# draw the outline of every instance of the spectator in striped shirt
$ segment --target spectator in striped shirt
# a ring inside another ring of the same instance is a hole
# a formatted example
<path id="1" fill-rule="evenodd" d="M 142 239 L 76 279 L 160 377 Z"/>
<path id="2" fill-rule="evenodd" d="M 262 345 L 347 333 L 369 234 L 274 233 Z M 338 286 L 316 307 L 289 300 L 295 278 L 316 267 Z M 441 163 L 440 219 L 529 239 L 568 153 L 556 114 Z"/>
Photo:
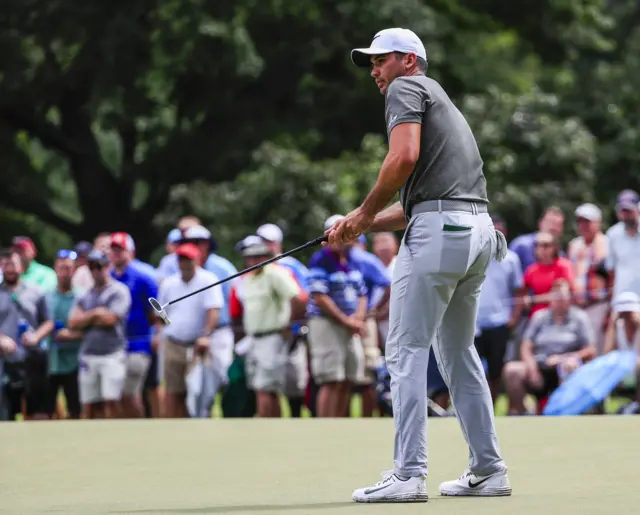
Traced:
<path id="1" fill-rule="evenodd" d="M 347 413 L 351 385 L 361 383 L 364 378 L 364 355 L 361 338 L 364 333 L 364 322 L 367 311 L 367 291 L 361 272 L 347 260 L 345 245 L 328 245 L 313 255 L 309 263 L 309 291 L 311 295 L 307 310 L 309 332 L 308 337 L 311 356 L 311 371 L 314 379 L 319 388 L 316 408 L 318 417 L 341 417 Z M 325 223 L 325 230 L 331 227 L 338 219 L 336 215 L 329 218 Z"/>

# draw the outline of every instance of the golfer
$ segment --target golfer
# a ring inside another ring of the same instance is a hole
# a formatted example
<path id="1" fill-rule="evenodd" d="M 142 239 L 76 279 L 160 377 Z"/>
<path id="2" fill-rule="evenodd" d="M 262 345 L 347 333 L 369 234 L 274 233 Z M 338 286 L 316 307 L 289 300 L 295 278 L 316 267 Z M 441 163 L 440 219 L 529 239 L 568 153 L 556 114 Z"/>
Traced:
<path id="1" fill-rule="evenodd" d="M 469 468 L 460 478 L 440 485 L 441 495 L 499 496 L 511 494 L 506 467 L 501 457 L 495 432 L 492 400 L 481 362 L 473 344 L 479 292 L 489 263 L 494 256 L 500 261 L 506 253 L 505 237 L 495 230 L 487 211 L 488 202 L 482 160 L 470 127 L 439 84 L 426 76 L 427 60 L 425 48 L 417 35 L 408 29 L 392 28 L 377 32 L 369 48 L 352 50 L 351 57 L 356 66 L 369 67 L 380 92 L 386 97 L 386 115 L 389 149 L 375 185 L 362 204 L 327 230 L 330 245 L 351 241 L 363 233 L 406 229 L 395 267 L 391 292 L 390 332 L 386 345 L 386 359 L 391 378 L 391 389 L 395 427 L 394 470 L 383 474 L 383 480 L 370 487 L 354 490 L 353 499 L 358 502 L 427 502 L 427 450 L 425 430 L 427 419 L 427 367 L 430 348 L 433 344 L 439 369 L 449 388 L 461 428 L 470 450 Z M 400 202 L 384 209 L 399 190 Z"/>

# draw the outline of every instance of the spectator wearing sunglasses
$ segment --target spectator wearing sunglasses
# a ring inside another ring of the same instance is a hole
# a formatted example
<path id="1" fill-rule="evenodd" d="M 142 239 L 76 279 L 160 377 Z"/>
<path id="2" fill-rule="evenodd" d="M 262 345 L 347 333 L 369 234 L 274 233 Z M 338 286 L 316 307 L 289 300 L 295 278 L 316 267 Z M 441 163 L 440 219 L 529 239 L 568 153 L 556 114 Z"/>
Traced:
<path id="1" fill-rule="evenodd" d="M 67 250 L 59 250 L 54 267 L 57 278 L 57 288 L 49 294 L 48 299 L 55 327 L 51 340 L 49 355 L 50 409 L 53 414 L 56 410 L 58 396 L 60 389 L 64 393 L 66 409 L 69 418 L 78 419 L 81 413 L 78 382 L 78 357 L 82 340 L 82 332 L 69 329 L 68 324 L 69 315 L 77 294 L 73 291 L 72 282 L 78 256 L 75 251 Z"/>
<path id="2" fill-rule="evenodd" d="M 126 374 L 126 348 L 127 344 L 125 326 L 131 302 L 131 298 L 128 288 L 123 284 L 112 279 L 109 273 L 109 260 L 104 252 L 95 250 L 88 255 L 88 265 L 94 279 L 94 287 L 86 294 L 77 299 L 72 309 L 69 321 L 69 329 L 82 331 L 83 335 L 79 361 L 79 391 L 86 418 L 118 418 L 120 414 L 120 405 Z"/>
<path id="3" fill-rule="evenodd" d="M 25 236 L 18 236 L 13 239 L 12 244 L 12 248 L 14 252 L 18 253 L 22 262 L 22 280 L 27 283 L 37 286 L 44 292 L 49 292 L 54 290 L 57 283 L 57 279 L 55 273 L 51 268 L 41 264 L 36 261 L 37 249 L 33 241 L 29 238 Z"/>
<path id="4" fill-rule="evenodd" d="M 23 414 L 26 420 L 46 419 L 50 417 L 48 369 L 48 359 L 46 349 L 46 339 L 55 327 L 53 323 L 45 296 L 40 288 L 26 282 L 22 278 L 23 270 L 21 256 L 16 252 L 12 251 L 2 259 L 2 268 L 4 280 L 0 288 L 3 298 L 0 302 L 6 306 L 3 310 L 15 329 L 8 335 L 15 341 L 17 348 L 11 361 L 5 364 L 5 372 L 13 379 L 12 384 L 16 386 L 8 391 L 10 418 L 14 419 L 22 410 L 22 402 L 24 397 L 26 410 Z"/>
<path id="5" fill-rule="evenodd" d="M 529 266 L 524 273 L 524 287 L 532 294 L 524 298 L 526 305 L 532 305 L 529 315 L 530 319 L 536 312 L 549 307 L 550 293 L 555 282 L 560 279 L 565 279 L 573 292 L 574 276 L 572 264 L 570 260 L 559 255 L 560 250 L 555 236 L 549 232 L 538 232 L 535 237 L 534 245 L 536 262 Z"/>
<path id="6" fill-rule="evenodd" d="M 127 355 L 127 369 L 123 395 L 123 412 L 126 417 L 135 418 L 144 416 L 142 400 L 142 391 L 151 362 L 151 330 L 156 318 L 148 301 L 150 297 L 157 297 L 157 288 L 154 278 L 134 263 L 134 248 L 132 239 L 127 233 L 112 233 L 111 238 L 110 262 L 112 266 L 111 277 L 122 283 L 128 288 L 131 298 L 131 305 L 126 324 L 126 330 L 128 342 Z"/>

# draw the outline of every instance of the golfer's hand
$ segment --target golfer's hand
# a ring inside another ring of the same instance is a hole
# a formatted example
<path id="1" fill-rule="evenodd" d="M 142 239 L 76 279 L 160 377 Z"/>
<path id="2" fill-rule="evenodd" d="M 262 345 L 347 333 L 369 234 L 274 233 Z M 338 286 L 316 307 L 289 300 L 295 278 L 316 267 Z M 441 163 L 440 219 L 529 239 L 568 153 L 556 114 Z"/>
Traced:
<path id="1" fill-rule="evenodd" d="M 347 243 L 355 240 L 369 228 L 373 222 L 374 217 L 363 212 L 360 207 L 351 212 L 344 218 L 338 221 L 329 229 L 325 232 L 329 237 L 328 244 L 334 244 Z"/>
<path id="2" fill-rule="evenodd" d="M 195 345 L 195 350 L 197 354 L 204 356 L 209 351 L 210 345 L 210 338 L 205 336 L 201 336 L 196 340 Z"/>

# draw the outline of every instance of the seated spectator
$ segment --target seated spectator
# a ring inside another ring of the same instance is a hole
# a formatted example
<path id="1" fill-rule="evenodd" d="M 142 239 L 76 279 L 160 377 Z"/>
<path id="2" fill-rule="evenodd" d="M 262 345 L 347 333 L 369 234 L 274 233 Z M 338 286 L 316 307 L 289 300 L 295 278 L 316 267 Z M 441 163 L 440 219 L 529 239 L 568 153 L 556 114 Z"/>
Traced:
<path id="1" fill-rule="evenodd" d="M 364 333 L 364 323 L 367 307 L 367 291 L 360 271 L 348 262 L 344 244 L 326 246 L 311 257 L 309 264 L 309 290 L 312 296 L 308 306 L 308 337 L 311 360 L 311 370 L 315 383 L 319 386 L 316 411 L 318 417 L 342 417 L 347 412 L 351 385 L 361 383 L 364 375 L 364 355 L 360 338 Z M 336 215 L 329 218 L 325 223 L 325 230 L 331 227 L 340 218 Z"/>
<path id="2" fill-rule="evenodd" d="M 38 263 L 35 259 L 37 252 L 36 246 L 30 238 L 24 236 L 14 237 L 12 243 L 12 248 L 19 256 L 22 262 L 22 268 L 23 272 L 21 278 L 24 282 L 38 287 L 44 293 L 52 291 L 56 288 L 57 281 L 55 273 L 50 267 Z"/>
<path id="3" fill-rule="evenodd" d="M 281 265 L 272 263 L 258 269 L 244 276 L 233 288 L 231 296 L 230 311 L 233 318 L 241 317 L 243 330 L 251 340 L 245 363 L 248 387 L 256 392 L 257 404 L 258 417 L 281 417 L 279 394 L 283 394 L 285 386 L 287 358 L 289 347 L 283 336 L 290 322 L 294 306 L 306 304 L 306 295 L 297 283 L 291 271 Z M 272 252 L 265 243 L 247 245 L 242 251 L 246 267 L 254 266 L 272 257 Z"/>
<path id="4" fill-rule="evenodd" d="M 85 418 L 120 418 L 120 405 L 126 374 L 126 348 L 127 344 L 125 326 L 131 303 L 130 293 L 126 286 L 110 277 L 108 256 L 103 252 L 95 249 L 88 257 L 88 264 L 94 280 L 94 286 L 88 293 L 77 299 L 69 318 L 69 329 L 83 332 L 79 363 L 79 382 L 80 398 L 84 408 Z"/>
<path id="5" fill-rule="evenodd" d="M 571 263 L 568 259 L 560 256 L 558 242 L 552 234 L 547 232 L 539 232 L 535 237 L 535 248 L 536 262 L 528 267 L 524 272 L 524 287 L 529 290 L 533 297 L 525 296 L 525 302 L 531 306 L 529 317 L 531 318 L 535 313 L 549 306 L 549 297 L 547 296 L 551 291 L 553 284 L 559 279 L 565 279 L 573 292 L 573 271 Z"/>
<path id="6" fill-rule="evenodd" d="M 218 325 L 220 311 L 224 304 L 221 288 L 216 287 L 190 297 L 170 307 L 168 313 L 172 320 L 171 325 L 157 324 L 153 347 L 162 347 L 164 381 L 165 385 L 165 402 L 164 415 L 170 418 L 184 418 L 188 416 L 186 402 L 187 386 L 185 380 L 189 366 L 196 354 L 207 357 L 210 352 L 212 336 Z M 158 301 L 163 304 L 216 282 L 218 278 L 213 274 L 203 269 L 199 264 L 203 259 L 200 251 L 194 244 L 180 244 L 175 253 L 180 269 L 178 273 L 164 280 L 159 287 Z M 198 408 L 199 413 L 209 413 L 211 406 Z"/>
<path id="7" fill-rule="evenodd" d="M 509 245 L 509 249 L 516 253 L 520 260 L 523 271 L 536 262 L 535 244 L 537 232 L 517 236 Z M 564 230 L 564 214 L 560 208 L 551 205 L 545 212 L 539 221 L 538 226 L 539 232 L 550 233 L 555 239 L 560 238 Z"/>
<path id="8" fill-rule="evenodd" d="M 78 381 L 78 358 L 83 334 L 79 331 L 74 331 L 68 328 L 68 320 L 71 309 L 76 299 L 76 294 L 72 289 L 72 279 L 75 267 L 74 261 L 77 257 L 76 251 L 60 250 L 57 255 L 54 268 L 58 281 L 57 288 L 49 294 L 48 299 L 56 331 L 52 335 L 49 356 L 50 408 L 52 413 L 57 411 L 57 402 L 60 389 L 64 394 L 66 410 L 70 419 L 80 419 L 81 409 Z"/>
<path id="9" fill-rule="evenodd" d="M 572 262 L 575 280 L 574 287 L 574 298 L 576 303 L 586 311 L 596 336 L 596 349 L 598 354 L 602 354 L 604 334 L 603 328 L 606 321 L 608 310 L 607 295 L 605 289 L 607 285 L 599 287 L 598 269 L 603 265 L 607 256 L 608 248 L 607 238 L 601 231 L 602 212 L 595 204 L 587 204 L 580 205 L 575 211 L 577 232 L 579 236 L 573 239 L 568 245 L 568 258 Z"/>
<path id="10" fill-rule="evenodd" d="M 17 352 L 13 354 L 14 360 L 7 364 L 6 371 L 15 376 L 23 378 L 23 387 L 9 392 L 10 418 L 14 419 L 22 410 L 22 401 L 24 397 L 26 407 L 25 420 L 48 419 L 52 414 L 49 404 L 48 356 L 46 348 L 47 338 L 53 330 L 54 326 L 44 293 L 40 288 L 23 280 L 21 255 L 13 251 L 2 259 L 2 267 L 4 280 L 0 287 L 6 302 L 8 297 L 9 304 L 7 314 L 15 325 L 17 333 L 8 333 L 17 345 Z"/>
<path id="11" fill-rule="evenodd" d="M 594 336 L 586 314 L 579 308 L 571 305 L 571 292 L 567 280 L 558 280 L 553 284 L 550 306 L 537 311 L 527 326 L 520 351 L 520 360 L 506 363 L 503 374 L 510 405 L 510 414 L 525 414 L 524 400 L 527 393 L 532 393 L 539 399 L 543 399 L 559 386 L 562 379 L 595 355 Z"/>
<path id="12" fill-rule="evenodd" d="M 634 350 L 638 355 L 638 361 L 636 369 L 635 377 L 624 382 L 628 385 L 632 385 L 635 389 L 635 402 L 640 404 L 640 297 L 636 294 L 632 292 L 624 292 L 617 295 L 612 302 L 612 308 L 613 314 L 606 334 L 604 352 L 606 353 L 616 350 Z"/>

